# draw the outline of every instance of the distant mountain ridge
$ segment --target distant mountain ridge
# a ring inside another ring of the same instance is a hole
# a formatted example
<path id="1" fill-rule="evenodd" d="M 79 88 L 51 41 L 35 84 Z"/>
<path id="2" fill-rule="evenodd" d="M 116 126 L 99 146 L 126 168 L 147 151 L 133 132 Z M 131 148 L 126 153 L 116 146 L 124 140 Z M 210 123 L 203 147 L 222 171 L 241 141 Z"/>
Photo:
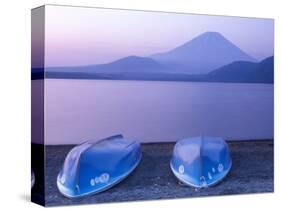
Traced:
<path id="1" fill-rule="evenodd" d="M 122 58 L 113 62 L 105 64 L 87 66 L 86 69 L 93 70 L 96 72 L 101 72 L 105 73 L 110 72 L 136 72 L 140 71 L 144 72 L 157 71 L 163 71 L 167 70 L 167 67 L 161 64 L 150 58 L 145 57 L 131 56 L 127 56 L 129 57 Z"/>
<path id="2" fill-rule="evenodd" d="M 239 82 L 244 83 L 242 82 L 253 83 L 274 83 L 274 57 L 272 56 L 265 59 L 258 63 L 242 61 L 237 61 L 222 67 L 213 71 L 206 75 L 204 79 L 211 82 L 213 81 L 216 82 Z"/>
<path id="3" fill-rule="evenodd" d="M 259 63 L 225 38 L 221 34 L 214 32 L 207 32 L 168 52 L 154 55 L 150 57 L 128 56 L 109 63 L 85 66 L 67 67 L 49 67 L 45 68 L 45 78 L 59 78 L 90 79 L 147 80 L 186 81 L 223 82 L 247 82 L 273 83 L 273 57 L 267 58 Z M 33 78 L 44 75 L 37 74 L 39 69 L 34 69 Z"/>
<path id="4" fill-rule="evenodd" d="M 175 72 L 171 71 L 163 72 L 159 69 L 152 71 L 142 72 L 144 71 L 137 71 L 119 72 L 117 68 L 115 71 L 103 71 L 105 67 L 103 66 L 99 67 L 100 72 L 93 72 L 91 66 L 83 67 L 84 68 L 78 67 L 73 68 L 70 73 L 66 67 L 63 71 L 57 71 L 63 69 L 59 68 L 51 71 L 47 68 L 46 77 L 49 78 L 90 79 L 131 80 L 150 80 L 173 81 L 207 82 L 221 82 L 244 83 L 274 83 L 274 57 L 272 56 L 265 59 L 260 62 L 237 61 L 224 66 L 217 69 L 207 74 L 201 74 L 193 75 L 179 72 Z M 128 67 L 126 61 L 119 61 L 121 67 Z M 158 63 L 154 63 L 155 67 L 158 67 Z M 138 59 L 132 61 L 136 62 L 139 61 Z"/>
<path id="5" fill-rule="evenodd" d="M 257 61 L 238 47 L 224 37 L 224 36 L 217 32 L 206 32 L 202 34 L 187 42 L 182 45 L 164 53 L 155 54 L 150 57 L 160 63 L 165 64 L 176 64 L 180 65 L 185 68 L 186 72 L 194 74 L 204 74 L 209 72 L 224 65 L 228 64 L 235 61 L 246 61 L 257 62 Z"/>

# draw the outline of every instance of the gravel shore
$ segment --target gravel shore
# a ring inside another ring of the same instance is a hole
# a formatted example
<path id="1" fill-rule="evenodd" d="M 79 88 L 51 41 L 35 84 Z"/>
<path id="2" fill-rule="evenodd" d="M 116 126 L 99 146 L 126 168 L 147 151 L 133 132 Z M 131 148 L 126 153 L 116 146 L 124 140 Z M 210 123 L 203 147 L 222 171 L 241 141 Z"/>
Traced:
<path id="1" fill-rule="evenodd" d="M 169 166 L 174 143 L 160 143 L 142 144 L 142 159 L 139 165 L 134 172 L 123 181 L 110 189 L 101 193 L 94 195 L 78 199 L 69 199 L 60 194 L 57 188 L 56 183 L 57 174 L 60 170 L 66 155 L 73 146 L 46 146 L 46 163 L 45 194 L 46 206 L 99 203 L 144 200 L 150 200 L 174 198 L 196 197 L 220 195 L 245 194 L 251 193 L 274 192 L 273 171 L 273 141 L 242 141 L 240 142 L 228 142 L 230 149 L 233 164 L 230 172 L 226 178 L 219 184 L 213 187 L 196 190 L 193 188 L 180 185 L 172 173 Z"/>

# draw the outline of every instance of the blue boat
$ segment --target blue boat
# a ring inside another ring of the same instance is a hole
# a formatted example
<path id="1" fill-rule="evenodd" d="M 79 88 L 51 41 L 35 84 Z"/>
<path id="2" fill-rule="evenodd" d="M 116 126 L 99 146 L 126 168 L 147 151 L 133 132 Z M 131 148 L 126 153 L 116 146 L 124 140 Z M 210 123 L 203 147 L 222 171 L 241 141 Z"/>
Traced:
<path id="1" fill-rule="evenodd" d="M 63 167 L 57 178 L 57 186 L 60 192 L 65 196 L 71 198 L 95 194 L 101 192 L 110 188 L 124 179 L 137 167 L 141 159 L 141 151 L 140 144 L 133 140 L 126 139 L 121 135 L 118 135 L 110 137 L 97 141 L 87 141 L 73 148 L 68 154 L 65 159 Z"/>
<path id="2" fill-rule="evenodd" d="M 181 140 L 177 142 L 174 148 L 173 155 L 170 164 L 170 166 L 174 174 L 178 179 L 182 183 L 193 187 L 198 188 L 208 187 L 216 184 L 222 180 L 226 176 L 230 170 L 232 165 L 232 161 L 229 153 L 229 149 L 227 144 L 222 138 L 212 137 L 195 137 Z"/>

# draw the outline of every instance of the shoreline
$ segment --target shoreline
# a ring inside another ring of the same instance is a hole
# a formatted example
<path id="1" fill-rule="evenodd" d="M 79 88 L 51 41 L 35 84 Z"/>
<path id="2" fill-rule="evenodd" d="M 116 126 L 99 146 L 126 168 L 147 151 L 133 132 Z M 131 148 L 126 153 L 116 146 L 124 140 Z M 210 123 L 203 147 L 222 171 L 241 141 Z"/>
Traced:
<path id="1" fill-rule="evenodd" d="M 228 142 L 232 161 L 232 168 L 227 176 L 218 184 L 212 187 L 197 190 L 190 187 L 180 185 L 170 169 L 169 164 L 173 148 L 175 142 L 171 143 L 141 143 L 142 153 L 142 159 L 138 167 L 124 180 L 110 189 L 97 194 L 77 199 L 69 199 L 60 194 L 56 186 L 56 179 L 66 156 L 69 151 L 74 145 L 46 146 L 45 150 L 46 154 L 45 179 L 45 194 L 46 206 L 101 203 L 163 199 L 167 199 L 195 197 L 242 194 L 274 192 L 273 169 L 273 157 L 274 141 L 269 140 L 257 141 L 247 142 Z"/>
<path id="2" fill-rule="evenodd" d="M 241 144 L 246 143 L 273 143 L 274 141 L 274 139 L 248 139 L 244 140 L 238 139 L 240 140 L 226 140 L 226 143 L 230 144 L 241 143 Z M 159 141 L 155 142 L 140 142 L 141 145 L 154 145 L 161 144 L 159 145 L 166 144 L 174 144 L 177 142 L 173 141 Z M 72 146 L 73 147 L 80 144 L 81 143 L 76 143 L 78 144 L 48 144 L 44 146 L 47 147 L 59 147 L 64 146 L 64 147 L 68 146 Z M 85 142 L 84 140 L 82 143 Z M 38 143 L 33 143 L 36 144 Z M 97 140 L 98 142 L 98 139 Z"/>

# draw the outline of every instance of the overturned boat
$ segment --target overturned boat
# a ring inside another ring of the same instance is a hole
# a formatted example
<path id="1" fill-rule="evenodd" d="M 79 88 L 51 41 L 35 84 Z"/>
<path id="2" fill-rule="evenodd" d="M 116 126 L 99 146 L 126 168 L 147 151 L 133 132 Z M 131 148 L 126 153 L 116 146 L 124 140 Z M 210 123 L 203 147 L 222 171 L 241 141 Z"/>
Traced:
<path id="1" fill-rule="evenodd" d="M 63 167 L 57 178 L 57 186 L 60 192 L 65 196 L 70 198 L 83 196 L 97 193 L 108 189 L 124 179 L 137 167 L 141 159 L 141 151 L 140 144 L 133 140 L 126 139 L 121 135 L 118 135 L 110 137 L 97 141 L 87 141 L 73 148 L 68 154 L 65 159 Z"/>
<path id="2" fill-rule="evenodd" d="M 219 182 L 227 175 L 231 168 L 232 162 L 230 157 L 229 150 L 227 143 L 221 138 L 213 137 L 195 137 L 181 140 L 177 142 L 174 148 L 173 155 L 170 164 L 171 169 L 180 182 L 187 185 L 198 188 L 206 187 L 214 185 Z"/>

